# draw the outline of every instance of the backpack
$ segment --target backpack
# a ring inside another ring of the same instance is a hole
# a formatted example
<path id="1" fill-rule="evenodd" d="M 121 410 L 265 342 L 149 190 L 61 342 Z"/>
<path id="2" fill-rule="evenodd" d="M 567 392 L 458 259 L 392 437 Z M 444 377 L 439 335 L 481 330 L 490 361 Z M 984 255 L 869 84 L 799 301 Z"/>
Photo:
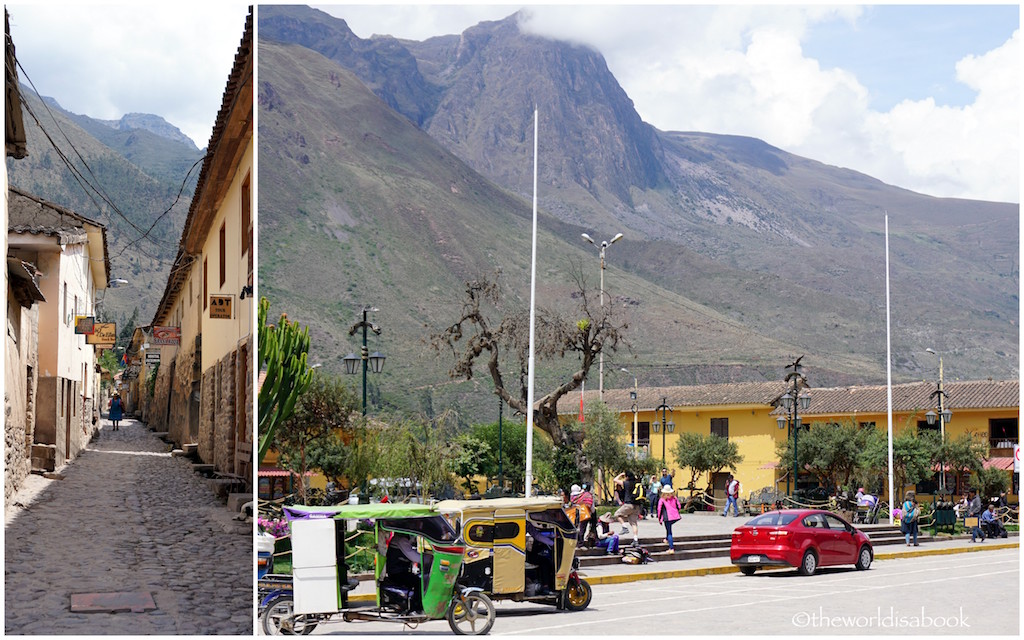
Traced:
<path id="1" fill-rule="evenodd" d="M 628 564 L 645 564 L 650 562 L 653 560 L 650 553 L 645 549 L 641 547 L 629 547 L 623 554 L 621 562 Z"/>

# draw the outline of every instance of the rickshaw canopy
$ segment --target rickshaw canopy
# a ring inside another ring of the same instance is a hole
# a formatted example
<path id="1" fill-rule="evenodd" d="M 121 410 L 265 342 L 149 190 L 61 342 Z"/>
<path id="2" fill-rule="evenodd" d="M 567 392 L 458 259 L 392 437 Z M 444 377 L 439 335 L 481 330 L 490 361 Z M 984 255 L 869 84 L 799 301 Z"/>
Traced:
<path id="1" fill-rule="evenodd" d="M 372 504 L 349 504 L 330 506 L 312 506 L 296 505 L 283 507 L 284 513 L 289 520 L 302 519 L 370 519 L 393 518 L 428 517 L 437 515 L 437 511 L 428 505 L 399 503 L 376 503 Z"/>
<path id="2" fill-rule="evenodd" d="M 480 511 L 489 511 L 509 509 L 515 509 L 527 511 L 536 510 L 543 510 L 562 507 L 562 501 L 556 497 L 539 497 L 535 498 L 498 498 L 479 500 L 445 500 L 434 504 L 432 508 L 437 512 L 444 513 Z"/>

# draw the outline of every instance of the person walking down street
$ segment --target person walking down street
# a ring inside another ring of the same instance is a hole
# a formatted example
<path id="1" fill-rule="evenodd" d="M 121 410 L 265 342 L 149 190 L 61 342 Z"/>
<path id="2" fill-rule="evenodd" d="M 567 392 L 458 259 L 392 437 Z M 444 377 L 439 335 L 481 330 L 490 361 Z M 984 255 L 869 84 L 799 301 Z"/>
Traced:
<path id="1" fill-rule="evenodd" d="M 674 542 L 672 528 L 675 523 L 680 520 L 680 510 L 681 506 L 672 486 L 664 486 L 661 490 L 661 497 L 658 503 L 657 511 L 659 522 L 665 526 L 666 532 L 666 539 L 668 546 L 668 553 L 674 554 Z"/>
<path id="2" fill-rule="evenodd" d="M 730 505 L 733 509 L 735 517 L 739 517 L 738 500 L 740 489 L 740 485 L 739 481 L 735 479 L 733 475 L 729 474 L 726 486 L 727 502 L 724 510 L 721 515 L 724 517 L 728 514 Z"/>
<path id="3" fill-rule="evenodd" d="M 662 486 L 656 475 L 652 474 L 650 477 L 647 495 L 648 495 L 649 517 L 655 517 L 657 513 L 658 503 Z"/>
<path id="4" fill-rule="evenodd" d="M 919 546 L 918 539 L 918 530 L 920 511 L 914 492 L 908 492 L 905 497 L 905 500 L 902 506 L 901 521 L 901 527 L 905 536 L 906 546 L 911 546 L 911 537 L 913 537 L 913 546 Z"/>
<path id="5" fill-rule="evenodd" d="M 978 518 L 971 530 L 971 542 L 977 542 L 980 537 L 980 542 L 984 542 L 985 536 L 984 532 L 981 527 L 982 500 L 973 487 L 968 493 L 969 503 L 966 518 Z"/>
<path id="6" fill-rule="evenodd" d="M 633 540 L 632 545 L 639 546 L 638 519 L 640 511 L 637 494 L 636 479 L 632 472 L 624 472 L 617 475 L 613 481 L 616 487 L 621 487 L 623 503 L 616 511 L 614 517 L 622 526 L 621 536 L 632 533 Z M 626 526 L 627 521 L 629 526 Z"/>
<path id="7" fill-rule="evenodd" d="M 596 530 L 597 542 L 597 547 L 606 549 L 606 555 L 614 555 L 618 553 L 619 547 L 619 535 L 612 531 L 612 525 L 613 517 L 610 512 L 606 512 L 598 518 Z"/>
<path id="8" fill-rule="evenodd" d="M 112 423 L 114 432 L 119 429 L 119 423 L 122 419 L 123 415 L 123 405 L 119 393 L 114 391 L 108 403 L 108 417 Z"/>

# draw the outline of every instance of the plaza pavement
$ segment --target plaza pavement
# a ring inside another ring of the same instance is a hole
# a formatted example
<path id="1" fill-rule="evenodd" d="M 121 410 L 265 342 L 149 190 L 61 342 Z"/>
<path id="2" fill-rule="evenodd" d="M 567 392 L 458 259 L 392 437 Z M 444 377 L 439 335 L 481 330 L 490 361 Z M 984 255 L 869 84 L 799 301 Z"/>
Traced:
<path id="1" fill-rule="evenodd" d="M 707 575 L 738 572 L 727 555 L 723 557 L 681 559 L 666 559 L 661 555 L 657 561 L 642 565 L 620 563 L 582 567 L 579 573 L 593 585 Z M 1010 538 L 987 540 L 983 543 L 971 543 L 969 534 L 948 538 L 921 539 L 919 547 L 908 547 L 903 544 L 877 545 L 874 550 L 876 561 L 944 554 L 974 553 L 997 549 L 1019 548 L 1018 532 L 1011 532 Z M 720 513 L 683 514 L 680 521 L 673 526 L 673 537 L 727 534 L 748 521 L 751 516 L 721 517 Z M 643 544 L 661 543 L 666 530 L 654 518 L 639 521 L 639 536 Z M 350 597 L 353 602 L 366 601 L 373 598 L 373 581 L 363 581 Z M 632 535 L 620 536 L 620 544 L 629 545 Z M 616 523 L 613 530 L 619 532 L 622 528 Z"/>
<path id="2" fill-rule="evenodd" d="M 32 474 L 5 512 L 5 634 L 58 635 L 178 635 L 189 634 L 251 635 L 253 631 L 253 524 L 236 520 L 185 458 L 170 456 L 169 448 L 139 421 L 124 419 L 116 433 L 105 419 L 97 438 L 73 461 L 62 469 L 63 480 L 47 480 Z M 71 594 L 142 592 L 151 593 L 157 609 L 142 613 L 71 613 Z"/>

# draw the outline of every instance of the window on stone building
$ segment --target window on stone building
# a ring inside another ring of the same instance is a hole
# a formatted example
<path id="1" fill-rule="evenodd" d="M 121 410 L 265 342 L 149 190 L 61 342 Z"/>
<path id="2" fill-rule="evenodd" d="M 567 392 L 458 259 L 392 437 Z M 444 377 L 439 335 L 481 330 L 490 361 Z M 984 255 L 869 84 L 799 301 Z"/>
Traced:
<path id="1" fill-rule="evenodd" d="M 202 290 L 203 302 L 203 306 L 204 312 L 207 308 L 208 302 L 208 260 L 204 258 L 203 263 L 203 285 Z"/>

